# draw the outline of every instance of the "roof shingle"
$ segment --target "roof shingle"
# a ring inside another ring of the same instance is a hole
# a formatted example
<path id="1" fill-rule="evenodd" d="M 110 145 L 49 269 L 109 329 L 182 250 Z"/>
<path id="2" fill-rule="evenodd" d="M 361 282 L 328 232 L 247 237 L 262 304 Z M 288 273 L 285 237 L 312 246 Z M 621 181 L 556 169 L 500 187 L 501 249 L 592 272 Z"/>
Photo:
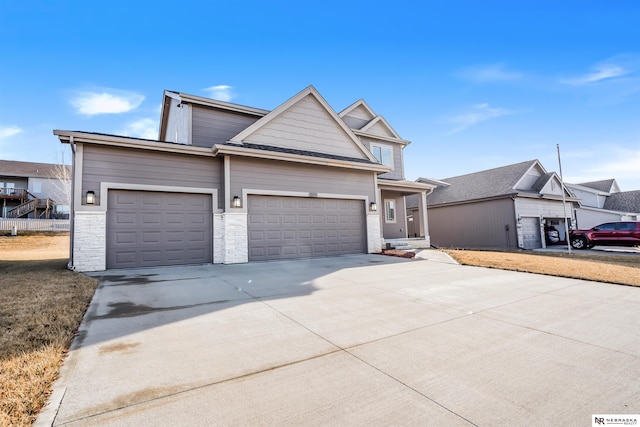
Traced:
<path id="1" fill-rule="evenodd" d="M 432 194 L 428 196 L 428 204 L 432 206 L 440 204 L 451 203 L 496 197 L 507 196 L 518 192 L 513 188 L 522 177 L 532 166 L 538 162 L 536 159 L 524 162 L 459 176 L 443 179 L 449 186 L 436 188 Z"/>

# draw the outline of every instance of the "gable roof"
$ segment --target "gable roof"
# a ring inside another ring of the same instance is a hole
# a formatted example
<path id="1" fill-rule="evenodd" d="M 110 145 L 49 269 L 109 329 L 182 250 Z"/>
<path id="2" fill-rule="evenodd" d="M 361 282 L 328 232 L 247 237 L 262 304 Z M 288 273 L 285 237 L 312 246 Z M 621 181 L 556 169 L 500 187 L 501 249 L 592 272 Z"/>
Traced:
<path id="1" fill-rule="evenodd" d="M 640 190 L 633 191 L 630 191 L 613 193 L 606 198 L 603 209 L 617 211 L 640 213 Z"/>
<path id="2" fill-rule="evenodd" d="M 367 120 L 372 120 L 375 116 L 376 118 L 376 114 L 373 110 L 363 99 L 359 99 L 359 100 L 355 102 L 341 111 L 338 115 L 342 118 L 347 116 L 351 116 L 357 118 Z"/>
<path id="3" fill-rule="evenodd" d="M 411 141 L 403 140 L 398 134 L 384 118 L 383 116 L 378 115 L 368 123 L 360 129 L 353 133 L 374 137 L 379 136 L 386 140 L 390 139 L 408 146 Z"/>
<path id="4" fill-rule="evenodd" d="M 245 143 L 260 144 L 338 155 L 355 158 L 367 159 L 373 162 L 378 162 L 373 155 L 322 97 L 313 86 L 309 86 L 249 126 L 228 141 L 239 144 Z"/>
<path id="5" fill-rule="evenodd" d="M 609 193 L 619 191 L 619 189 L 615 179 L 609 179 L 605 180 L 595 181 L 583 183 L 578 184 L 578 185 Z"/>
<path id="6" fill-rule="evenodd" d="M 51 178 L 56 176 L 56 169 L 60 166 L 56 164 L 40 163 L 5 160 L 0 160 L 0 176 L 25 177 Z M 65 167 L 70 168 L 70 165 Z"/>
<path id="7" fill-rule="evenodd" d="M 555 173 L 551 172 L 547 172 L 541 176 L 531 188 L 533 190 L 539 192 L 555 177 Z"/>
<path id="8" fill-rule="evenodd" d="M 428 203 L 432 206 L 437 204 L 452 203 L 490 198 L 504 197 L 519 193 L 514 188 L 527 171 L 539 162 L 535 160 L 528 161 L 496 168 L 454 177 L 448 178 L 441 180 L 451 185 L 437 187 L 429 197 Z"/>

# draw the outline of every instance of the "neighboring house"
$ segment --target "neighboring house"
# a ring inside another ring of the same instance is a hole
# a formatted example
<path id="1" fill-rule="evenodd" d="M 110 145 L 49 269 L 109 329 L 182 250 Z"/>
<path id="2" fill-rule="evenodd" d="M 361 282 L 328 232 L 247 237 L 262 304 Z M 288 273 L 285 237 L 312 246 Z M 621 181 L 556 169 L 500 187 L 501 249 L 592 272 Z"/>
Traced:
<path id="1" fill-rule="evenodd" d="M 548 173 L 537 159 L 520 163 L 446 179 L 427 197 L 431 243 L 437 247 L 481 248 L 502 249 L 532 249 L 545 247 L 545 227 L 554 227 L 559 233 L 561 241 L 565 239 L 565 221 L 571 222 L 573 209 L 579 205 L 578 199 L 574 197 L 564 188 L 567 209 L 563 203 L 563 188 L 560 178 L 553 172 Z M 408 199 L 408 215 L 412 215 L 415 204 L 412 197 Z M 437 182 L 420 178 L 418 181 Z"/>
<path id="2" fill-rule="evenodd" d="M 433 186 L 404 180 L 402 150 L 408 144 L 362 100 L 337 114 L 313 87 L 309 86 L 272 111 L 254 108 L 166 90 L 163 100 L 158 141 L 86 132 L 54 130 L 61 142 L 70 144 L 74 155 L 74 195 L 72 203 L 72 257 L 70 267 L 83 271 L 139 267 L 207 263 L 230 263 L 380 252 L 383 238 L 406 237 L 404 195 L 411 194 L 424 201 Z M 417 214 L 427 216 L 424 207 Z"/>
<path id="3" fill-rule="evenodd" d="M 587 229 L 605 222 L 622 221 L 640 221 L 640 190 L 622 192 L 614 179 L 603 180 L 578 184 L 570 184 L 566 183 L 566 185 L 578 199 L 580 199 L 581 205 L 575 212 L 577 223 L 577 228 L 583 229 Z"/>
<path id="4" fill-rule="evenodd" d="M 50 218 L 63 215 L 65 211 L 68 215 L 68 207 L 65 209 L 65 198 L 60 189 L 68 186 L 69 182 L 64 181 L 64 172 L 70 177 L 70 167 L 61 165 L 16 161 L 0 160 L 0 218 Z M 67 169 L 61 173 L 63 167 Z"/>

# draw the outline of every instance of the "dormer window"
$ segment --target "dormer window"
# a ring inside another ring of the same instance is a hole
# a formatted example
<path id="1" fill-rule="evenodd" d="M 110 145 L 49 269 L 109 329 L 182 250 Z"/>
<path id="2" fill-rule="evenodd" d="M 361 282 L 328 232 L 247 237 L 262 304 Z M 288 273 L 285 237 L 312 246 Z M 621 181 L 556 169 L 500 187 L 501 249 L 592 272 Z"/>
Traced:
<path id="1" fill-rule="evenodd" d="M 393 166 L 392 153 L 392 149 L 387 146 L 372 144 L 371 147 L 372 153 L 377 160 L 382 164 L 388 166 Z"/>

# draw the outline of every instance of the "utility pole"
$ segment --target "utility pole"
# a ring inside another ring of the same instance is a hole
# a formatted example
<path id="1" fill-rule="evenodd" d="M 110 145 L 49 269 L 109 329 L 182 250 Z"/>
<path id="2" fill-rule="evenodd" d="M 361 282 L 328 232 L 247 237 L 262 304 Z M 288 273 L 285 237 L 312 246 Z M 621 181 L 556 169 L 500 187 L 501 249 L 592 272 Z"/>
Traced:
<path id="1" fill-rule="evenodd" d="M 561 167 L 560 149 L 559 144 L 557 144 L 557 150 L 559 167 L 561 186 L 562 198 L 564 215 L 565 233 L 565 241 L 566 239 L 569 254 L 573 253 L 572 252 L 569 236 L 569 227 L 568 222 L 566 205 L 565 188 L 563 178 L 562 165 Z"/>

